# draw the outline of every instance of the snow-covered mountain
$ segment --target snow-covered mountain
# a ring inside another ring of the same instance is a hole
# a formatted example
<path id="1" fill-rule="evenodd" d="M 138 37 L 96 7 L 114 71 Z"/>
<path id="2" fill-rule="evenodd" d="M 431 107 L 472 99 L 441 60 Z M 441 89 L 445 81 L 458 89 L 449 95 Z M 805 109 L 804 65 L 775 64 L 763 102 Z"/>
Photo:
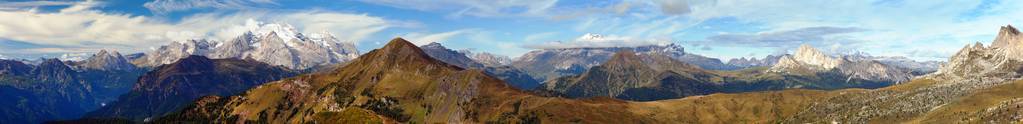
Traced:
<path id="1" fill-rule="evenodd" d="M 972 46 L 968 44 L 958 52 L 950 58 L 948 62 L 940 67 L 937 72 L 931 74 L 924 77 L 935 79 L 958 80 L 963 80 L 972 77 L 983 77 L 987 79 L 1013 79 L 1020 78 L 1023 67 L 1023 49 L 1023 37 L 1018 30 L 1010 25 L 1001 27 L 1000 31 L 991 46 L 986 47 L 979 42 Z"/>
<path id="2" fill-rule="evenodd" d="M 510 64 L 525 71 L 535 78 L 545 80 L 570 75 L 576 75 L 581 73 L 591 67 L 602 64 L 611 58 L 613 54 L 621 50 L 631 49 L 637 53 L 642 53 L 646 54 L 655 53 L 668 56 L 674 59 L 684 62 L 696 65 L 704 69 L 715 70 L 731 70 L 738 69 L 738 67 L 725 64 L 718 59 L 706 57 L 701 55 L 685 53 L 683 46 L 676 44 L 667 44 L 663 45 L 652 45 L 633 47 L 611 47 L 589 48 L 572 48 L 550 49 L 542 49 L 531 51 L 516 59 Z"/>
<path id="3" fill-rule="evenodd" d="M 293 69 L 303 69 L 348 61 L 356 58 L 359 54 L 353 42 L 341 42 L 333 35 L 327 32 L 317 33 L 299 33 L 290 24 L 274 23 L 264 24 L 250 21 L 245 25 L 250 29 L 241 35 L 224 41 L 219 41 L 204 39 L 196 39 L 174 42 L 149 52 L 134 61 L 137 65 L 150 67 L 170 63 L 190 55 L 201 55 L 216 59 L 223 58 L 251 59 L 270 64 L 284 66 Z"/>
<path id="4" fill-rule="evenodd" d="M 117 51 L 112 51 L 102 50 L 97 53 L 93 54 L 92 56 L 85 60 L 78 63 L 75 67 L 81 69 L 103 70 L 106 71 L 130 71 L 136 69 L 135 65 L 131 64 L 128 60 Z"/>
<path id="5" fill-rule="evenodd" d="M 813 74 L 831 72 L 837 72 L 850 79 L 859 79 L 872 81 L 891 82 L 902 82 L 907 81 L 913 77 L 908 69 L 899 68 L 884 64 L 874 60 L 864 60 L 854 61 L 844 58 L 835 58 L 827 55 L 812 46 L 806 45 L 801 45 L 794 54 L 781 57 L 777 63 L 768 70 L 771 72 L 797 74 Z"/>

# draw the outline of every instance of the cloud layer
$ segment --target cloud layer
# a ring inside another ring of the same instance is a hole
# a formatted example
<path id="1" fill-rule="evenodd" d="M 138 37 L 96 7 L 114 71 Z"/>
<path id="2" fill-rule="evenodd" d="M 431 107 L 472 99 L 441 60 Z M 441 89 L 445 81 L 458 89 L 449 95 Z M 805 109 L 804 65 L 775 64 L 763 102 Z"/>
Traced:
<path id="1" fill-rule="evenodd" d="M 753 34 L 724 34 L 708 37 L 709 42 L 713 44 L 719 44 L 738 45 L 764 47 L 774 47 L 793 48 L 802 44 L 815 44 L 820 46 L 834 44 L 855 44 L 862 41 L 843 39 L 847 37 L 832 37 L 838 35 L 866 31 L 865 29 L 840 27 L 809 27 L 798 29 L 774 32 L 764 32 Z"/>
<path id="2" fill-rule="evenodd" d="M 259 6 L 276 5 L 277 3 L 272 0 L 157 0 L 145 3 L 143 6 L 149 10 L 154 13 L 160 13 L 160 14 L 186 10 L 215 8 L 216 9 L 247 9 L 254 8 Z"/>
<path id="3" fill-rule="evenodd" d="M 150 17 L 125 14 L 109 13 L 91 9 L 92 6 L 97 6 L 96 2 L 80 2 L 63 9 L 58 12 L 42 12 L 22 9 L 7 11 L 0 11 L 0 17 L 11 18 L 0 20 L 0 40 L 7 40 L 49 46 L 35 50 L 15 51 L 3 51 L 7 52 L 30 52 L 34 51 L 53 52 L 95 51 L 97 49 L 113 47 L 122 51 L 137 51 L 150 47 L 161 45 L 171 41 L 198 38 L 209 38 L 217 40 L 222 40 L 235 37 L 245 31 L 244 25 L 246 20 L 253 19 L 269 22 L 285 22 L 296 26 L 302 32 L 331 32 L 342 41 L 359 41 L 371 35 L 384 29 L 400 25 L 401 21 L 392 21 L 364 14 L 359 14 L 325 11 L 262 12 L 258 11 L 236 12 L 218 12 L 197 14 L 186 17 L 174 22 Z"/>
<path id="4" fill-rule="evenodd" d="M 545 42 L 547 43 L 526 45 L 522 47 L 533 49 L 553 49 L 576 48 L 592 48 L 615 47 L 633 47 L 638 46 L 657 45 L 661 45 L 671 43 L 669 40 L 647 39 L 643 39 L 624 36 L 612 35 L 608 35 L 594 34 L 588 33 L 573 40 L 565 42 L 563 41 Z"/>

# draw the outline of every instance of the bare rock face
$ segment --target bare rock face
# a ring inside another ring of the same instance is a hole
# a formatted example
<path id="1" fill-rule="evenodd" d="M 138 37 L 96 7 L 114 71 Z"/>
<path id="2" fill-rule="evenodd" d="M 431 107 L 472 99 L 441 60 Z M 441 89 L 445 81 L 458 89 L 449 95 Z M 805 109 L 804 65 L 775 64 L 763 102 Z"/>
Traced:
<path id="1" fill-rule="evenodd" d="M 345 62 L 353 59 L 359 56 L 359 53 L 355 47 L 354 43 L 340 41 L 331 34 L 326 32 L 320 33 L 298 33 L 291 25 L 271 23 L 269 24 L 263 24 L 256 22 L 250 22 L 245 25 L 252 28 L 247 32 L 230 40 L 220 41 L 213 41 L 202 39 L 190 40 L 172 43 L 153 51 L 147 53 L 141 58 L 135 60 L 134 63 L 141 66 L 152 67 L 172 63 L 177 60 L 192 55 L 197 55 L 206 56 L 215 59 L 233 58 L 242 59 L 251 59 L 270 64 L 282 66 L 292 69 L 303 69 Z"/>
<path id="2" fill-rule="evenodd" d="M 1022 75 L 1018 74 L 1023 70 L 1023 58 L 1020 57 L 1023 49 L 1023 39 L 1018 30 L 1011 26 L 1003 26 L 1000 31 L 999 34 L 991 46 L 986 47 L 979 42 L 974 45 L 967 45 L 949 59 L 949 62 L 941 67 L 937 72 L 926 76 L 927 78 L 938 79 L 943 79 L 960 80 L 972 77 L 980 77 L 1006 79 L 1018 78 Z"/>
<path id="3" fill-rule="evenodd" d="M 771 71 L 782 72 L 795 68 L 805 67 L 809 67 L 809 69 L 819 71 L 824 71 L 836 68 L 839 65 L 846 62 L 840 59 L 833 58 L 827 55 L 815 48 L 809 45 L 804 44 L 798 48 L 794 55 L 789 55 L 782 57 L 779 61 L 775 66 L 771 68 Z"/>

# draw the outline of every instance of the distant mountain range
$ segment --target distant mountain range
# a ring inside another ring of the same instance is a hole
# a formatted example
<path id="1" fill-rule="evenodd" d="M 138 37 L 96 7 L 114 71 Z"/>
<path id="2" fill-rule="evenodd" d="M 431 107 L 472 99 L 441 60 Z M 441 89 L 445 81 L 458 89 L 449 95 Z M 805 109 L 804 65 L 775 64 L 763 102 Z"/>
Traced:
<path id="1" fill-rule="evenodd" d="M 290 24 L 281 24 L 272 23 L 268 24 L 248 24 L 251 28 L 240 36 L 224 41 L 213 41 L 205 39 L 196 39 L 174 42 L 149 52 L 134 60 L 134 64 L 145 67 L 154 67 L 164 64 L 168 64 L 191 55 L 200 55 L 216 59 L 225 58 L 250 59 L 274 65 L 278 65 L 293 69 L 301 70 L 341 63 L 358 57 L 359 53 L 352 42 L 342 42 L 329 33 L 312 33 L 308 34 L 298 33 Z"/>
<path id="2" fill-rule="evenodd" d="M 462 68 L 471 69 L 479 69 L 483 70 L 488 74 L 503 80 L 512 86 L 520 89 L 529 90 L 533 89 L 539 86 L 541 82 L 528 75 L 524 72 L 516 68 L 500 64 L 501 58 L 492 54 L 486 53 L 476 53 L 473 58 L 468 57 L 471 52 L 467 51 L 456 51 L 449 49 L 436 42 L 421 46 L 421 49 L 431 57 L 449 64 L 455 65 Z M 485 64 L 478 61 L 488 61 L 489 64 Z"/>
<path id="3" fill-rule="evenodd" d="M 582 73 L 588 68 L 599 65 L 604 62 L 610 59 L 615 52 L 628 49 L 638 53 L 655 53 L 665 55 L 680 61 L 693 64 L 705 69 L 716 70 L 732 70 L 739 69 L 739 67 L 725 64 L 718 59 L 705 57 L 700 55 L 685 53 L 684 48 L 676 44 L 668 44 L 666 45 L 654 45 L 634 47 L 587 48 L 542 49 L 531 51 L 516 59 L 512 62 L 512 66 L 523 70 L 539 80 L 548 80 L 555 79 L 562 76 L 575 75 Z"/>
<path id="4" fill-rule="evenodd" d="M 636 53 L 629 50 L 624 50 L 618 52 L 607 62 L 589 69 L 580 75 L 563 77 L 545 84 L 547 89 L 558 92 L 573 98 L 584 98 L 602 96 L 631 100 L 645 100 L 643 101 L 677 98 L 685 96 L 702 95 L 719 92 L 723 78 L 713 72 L 702 69 L 694 65 L 688 64 L 660 54 L 646 54 Z"/>
<path id="5" fill-rule="evenodd" d="M 762 59 L 752 58 L 754 57 L 748 58 L 743 57 L 739 58 L 735 58 L 731 59 L 726 63 L 729 65 L 746 68 L 755 67 L 769 67 L 774 65 L 783 55 L 769 55 Z"/>
<path id="6" fill-rule="evenodd" d="M 602 96 L 630 100 L 648 101 L 679 98 L 688 96 L 703 95 L 714 93 L 729 93 L 789 89 L 793 88 L 816 89 L 873 88 L 883 87 L 907 80 L 913 76 L 907 71 L 878 63 L 872 60 L 854 61 L 832 58 L 809 46 L 803 46 L 793 55 L 780 56 L 777 63 L 770 68 L 758 67 L 734 71 L 721 71 L 705 70 L 695 66 L 658 53 L 635 53 L 629 51 L 616 53 L 614 57 L 601 65 L 588 69 L 582 74 L 563 77 L 547 82 L 544 88 L 571 98 L 585 98 Z"/>

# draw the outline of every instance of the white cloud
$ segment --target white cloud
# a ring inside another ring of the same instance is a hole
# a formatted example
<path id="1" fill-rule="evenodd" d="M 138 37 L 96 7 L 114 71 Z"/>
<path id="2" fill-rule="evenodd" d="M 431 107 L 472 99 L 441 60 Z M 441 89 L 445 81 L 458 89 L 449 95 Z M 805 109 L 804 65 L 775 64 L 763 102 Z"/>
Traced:
<path id="1" fill-rule="evenodd" d="M 461 30 L 456 30 L 447 32 L 435 33 L 417 33 L 419 32 L 412 33 L 402 36 L 402 38 L 409 40 L 414 44 L 419 45 L 424 45 L 435 42 L 442 42 L 446 41 L 450 38 L 455 37 L 453 36 L 465 34 L 472 31 L 476 30 L 478 29 L 459 29 Z"/>
<path id="2" fill-rule="evenodd" d="M 498 0 L 484 1 L 462 0 L 359 0 L 368 3 L 404 9 L 410 9 L 424 11 L 438 11 L 451 12 L 451 17 L 457 17 L 465 15 L 480 17 L 496 17 L 519 16 L 541 16 L 546 15 L 549 9 L 554 6 L 557 0 L 529 0 L 525 1 L 519 0 Z"/>
<path id="3" fill-rule="evenodd" d="M 79 50 L 85 48 L 97 49 L 107 47 L 118 47 L 120 51 L 132 52 L 139 51 L 143 48 L 161 45 L 174 40 L 180 40 L 192 38 L 210 38 L 221 40 L 234 37 L 241 33 L 237 31 L 237 27 L 244 26 L 246 20 L 253 19 L 275 22 L 283 22 L 293 24 L 304 33 L 330 31 L 342 41 L 360 41 L 368 36 L 387 28 L 394 27 L 392 23 L 402 23 L 364 14 L 355 14 L 334 12 L 314 11 L 284 12 L 260 12 L 256 11 L 229 13 L 211 13 L 197 14 L 183 18 L 179 21 L 173 22 L 142 16 L 136 16 L 127 14 L 109 13 L 88 9 L 93 3 L 83 2 L 64 9 L 67 11 L 53 12 L 41 12 L 24 10 L 0 11 L 0 17 L 10 18 L 0 20 L 0 39 L 11 40 L 49 46 L 55 46 L 46 51 L 60 51 Z M 15 53 L 11 51 L 4 51 L 10 53 Z"/>
<path id="4" fill-rule="evenodd" d="M 77 2 L 63 1 L 26 1 L 22 2 L 4 2 L 0 3 L 0 10 L 15 10 L 31 8 L 39 7 L 44 6 L 53 6 L 68 5 L 72 5 L 76 3 Z"/>
<path id="5" fill-rule="evenodd" d="M 99 6 L 103 3 L 94 1 L 91 0 L 87 0 L 89 1 L 81 2 L 77 3 L 72 5 L 71 6 L 60 10 L 61 13 L 68 13 L 82 11 L 90 9 L 94 7 Z"/>
<path id="6" fill-rule="evenodd" d="M 612 47 L 630 47 L 652 45 L 661 45 L 671 43 L 671 41 L 667 39 L 645 39 L 625 36 L 611 35 L 604 35 L 587 33 L 571 41 L 565 42 L 560 41 L 550 42 L 539 44 L 526 45 L 523 47 L 534 49 L 551 49 L 574 48 L 589 48 Z"/>
<path id="7" fill-rule="evenodd" d="M 156 0 L 149 2 L 145 3 L 143 6 L 148 9 L 154 13 L 167 13 L 177 11 L 182 11 L 187 10 L 208 8 L 225 9 L 245 9 L 256 8 L 257 6 L 274 5 L 278 4 L 272 0 Z"/>

